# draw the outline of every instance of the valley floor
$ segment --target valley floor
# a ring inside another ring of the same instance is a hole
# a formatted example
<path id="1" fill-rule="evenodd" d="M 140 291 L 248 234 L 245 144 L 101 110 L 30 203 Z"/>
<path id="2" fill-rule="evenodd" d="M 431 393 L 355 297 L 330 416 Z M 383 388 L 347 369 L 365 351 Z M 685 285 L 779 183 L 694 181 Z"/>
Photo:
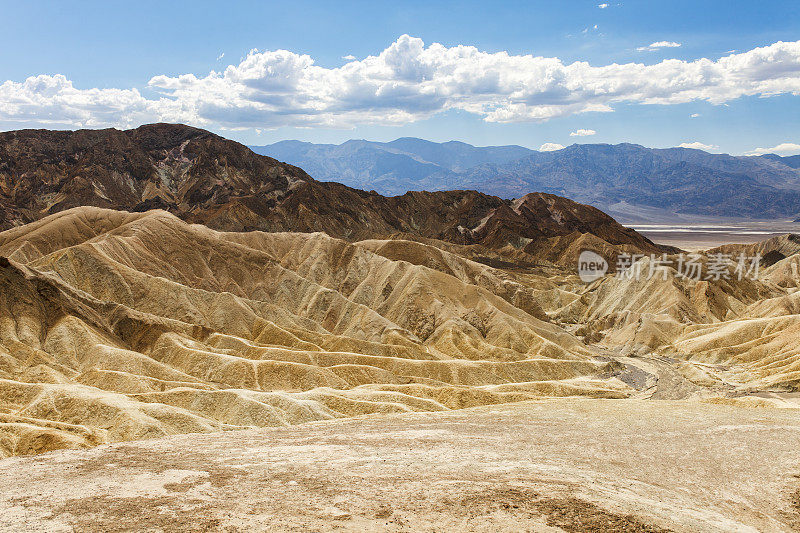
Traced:
<path id="1" fill-rule="evenodd" d="M 299 426 L 192 435 L 106 445 L 87 450 L 62 450 L 31 457 L 13 457 L 0 462 L 0 527 L 3 531 L 40 530 L 193 530 L 556 531 L 789 531 L 800 526 L 800 458 L 797 453 L 800 419 L 794 409 L 749 409 L 685 400 L 680 401 L 573 399 L 533 401 L 444 412 L 375 416 L 303 424 Z"/>
<path id="2" fill-rule="evenodd" d="M 797 233 L 800 229 L 800 224 L 792 222 L 778 221 L 728 221 L 724 219 L 716 221 L 700 223 L 651 224 L 633 224 L 632 227 L 656 243 L 672 246 L 693 252 L 735 243 L 742 244 L 752 244 L 788 233 Z"/>

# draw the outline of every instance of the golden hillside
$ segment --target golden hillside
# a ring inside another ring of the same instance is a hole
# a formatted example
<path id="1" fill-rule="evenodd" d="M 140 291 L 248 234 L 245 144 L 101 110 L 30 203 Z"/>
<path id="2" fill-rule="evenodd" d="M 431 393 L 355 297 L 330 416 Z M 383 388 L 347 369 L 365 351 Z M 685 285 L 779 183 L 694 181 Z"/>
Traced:
<path id="1" fill-rule="evenodd" d="M 179 433 L 280 425 L 375 413 L 433 411 L 527 399 L 543 395 L 625 396 L 625 384 L 607 378 L 616 365 L 598 360 L 580 340 L 547 321 L 531 289 L 508 274 L 426 245 L 406 241 L 349 243 L 318 233 L 222 233 L 184 222 L 163 211 L 133 214 L 86 207 L 76 208 L 0 234 L 0 254 L 8 258 L 0 271 L 0 454 L 10 455 Z"/>
<path id="2" fill-rule="evenodd" d="M 754 393 L 771 395 L 756 402 L 795 406 L 780 394 L 797 389 L 800 382 L 800 302 L 783 263 L 771 266 L 761 281 L 689 281 L 670 274 L 647 280 L 623 280 L 611 275 L 586 286 L 566 269 L 549 263 L 521 268 L 493 268 L 468 257 L 475 250 L 433 240 L 370 240 L 351 243 L 319 233 L 226 233 L 187 223 L 164 211 L 133 213 L 81 206 L 0 234 L 0 452 L 4 456 L 182 433 L 284 425 L 370 414 L 437 411 L 555 396 L 582 396 L 607 398 L 696 397 L 709 401 L 752 402 Z"/>

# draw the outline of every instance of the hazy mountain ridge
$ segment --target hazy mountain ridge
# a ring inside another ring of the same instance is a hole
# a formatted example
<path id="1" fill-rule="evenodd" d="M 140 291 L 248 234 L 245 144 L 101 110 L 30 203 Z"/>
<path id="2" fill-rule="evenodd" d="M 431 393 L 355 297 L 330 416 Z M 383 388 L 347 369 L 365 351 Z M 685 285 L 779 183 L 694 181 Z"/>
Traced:
<path id="1" fill-rule="evenodd" d="M 367 189 L 374 189 L 383 194 L 399 195 L 411 190 L 444 190 L 448 179 L 456 180 L 459 173 L 478 165 L 487 163 L 502 164 L 530 155 L 534 151 L 518 146 L 478 147 L 455 141 L 437 143 L 415 138 L 400 138 L 392 142 L 382 143 L 363 140 L 351 140 L 339 145 L 329 144 L 318 144 L 296 141 L 283 141 L 267 146 L 251 146 L 254 152 L 281 160 L 292 161 L 317 179 L 344 183 L 350 186 Z M 442 186 L 430 186 L 438 183 Z"/>
<path id="2" fill-rule="evenodd" d="M 318 145 L 289 141 L 253 148 L 256 152 L 301 166 L 317 179 L 337 181 L 386 194 L 401 194 L 409 190 L 473 189 L 506 198 L 515 198 L 531 191 L 542 191 L 560 195 L 604 209 L 620 201 L 636 205 L 664 208 L 681 213 L 706 215 L 787 218 L 800 214 L 800 160 L 797 156 L 781 157 L 774 154 L 752 157 L 711 154 L 700 150 L 684 148 L 653 149 L 633 144 L 600 144 L 572 145 L 559 151 L 539 152 L 516 146 L 479 148 L 455 142 L 441 143 L 405 138 L 388 143 L 349 141 L 340 145 Z"/>
<path id="3" fill-rule="evenodd" d="M 800 168 L 800 155 L 786 156 L 781 156 L 774 154 L 766 154 L 760 157 L 764 159 L 768 159 L 790 167 L 795 169 Z"/>
<path id="4" fill-rule="evenodd" d="M 161 208 L 189 222 L 225 231 L 322 231 L 332 236 L 352 240 L 402 234 L 466 245 L 477 244 L 497 249 L 510 245 L 521 250 L 541 239 L 562 238 L 574 240 L 574 235 L 590 234 L 599 239 L 601 249 L 609 245 L 633 246 L 648 253 L 662 249 L 634 231 L 624 227 L 597 209 L 554 196 L 531 193 L 515 202 L 473 191 L 414 192 L 391 198 L 341 185 L 316 181 L 300 168 L 256 154 L 243 145 L 197 128 L 168 124 L 155 124 L 124 131 L 114 129 L 69 131 L 27 130 L 0 133 L 0 230 L 27 223 L 73 207 L 88 206 L 138 212 Z M 451 160 L 469 160 L 469 150 Z"/>

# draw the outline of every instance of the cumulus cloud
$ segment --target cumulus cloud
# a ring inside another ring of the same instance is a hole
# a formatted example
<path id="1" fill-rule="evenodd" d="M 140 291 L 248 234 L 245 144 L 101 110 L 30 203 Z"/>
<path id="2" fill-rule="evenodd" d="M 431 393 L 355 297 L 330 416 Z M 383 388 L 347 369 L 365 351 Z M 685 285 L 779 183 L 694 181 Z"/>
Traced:
<path id="1" fill-rule="evenodd" d="M 347 54 L 349 55 L 342 56 L 342 59 L 350 61 L 354 60 L 357 58 L 353 55 L 351 54 Z"/>
<path id="2" fill-rule="evenodd" d="M 639 51 L 654 51 L 659 50 L 665 48 L 676 48 L 681 46 L 681 43 L 670 41 L 658 41 L 650 44 L 650 45 L 636 48 Z"/>
<path id="3" fill-rule="evenodd" d="M 553 143 L 547 142 L 549 143 L 545 143 L 540 146 L 539 151 L 553 151 L 560 150 L 566 148 L 562 145 L 557 143 Z"/>
<path id="4" fill-rule="evenodd" d="M 772 153 L 780 155 L 789 155 L 800 154 L 800 144 L 788 142 L 785 142 L 770 148 L 757 148 L 754 150 L 747 153 L 746 155 L 760 155 Z"/>
<path id="5" fill-rule="evenodd" d="M 570 135 L 571 137 L 590 136 L 595 135 L 597 131 L 590 129 L 578 129 L 578 130 L 571 132 Z"/>
<path id="6" fill-rule="evenodd" d="M 238 129 L 301 126 L 352 127 L 359 124 L 406 124 L 455 109 L 473 114 L 488 122 L 537 122 L 587 112 L 611 112 L 617 103 L 661 104 L 666 105 L 698 101 L 720 104 L 746 95 L 800 94 L 800 42 L 781 42 L 715 60 L 703 58 L 692 61 L 669 59 L 653 64 L 631 63 L 594 66 L 582 61 L 565 64 L 559 58 L 484 52 L 472 46 L 425 45 L 422 40 L 405 34 L 380 53 L 333 68 L 318 66 L 311 56 L 285 50 L 251 51 L 240 63 L 207 74 L 157 75 L 147 85 L 160 96 L 146 99 L 135 89 L 80 89 L 62 75 L 32 77 L 22 82 L 8 81 L 0 85 L 0 122 L 53 123 L 87 126 L 126 125 L 157 120 L 188 123 L 204 127 Z"/>
<path id="7" fill-rule="evenodd" d="M 0 84 L 0 121 L 38 124 L 49 126 L 95 127 L 122 126 L 126 127 L 154 121 L 174 110 L 176 103 L 168 99 L 158 100 L 147 100 L 135 89 L 78 89 L 63 75 L 40 75 L 31 77 L 20 83 L 9 81 Z"/>
<path id="8" fill-rule="evenodd" d="M 720 148 L 716 145 L 706 144 L 696 141 L 692 142 L 685 142 L 678 145 L 678 147 L 685 148 L 696 149 L 705 151 L 709 151 L 714 150 Z"/>

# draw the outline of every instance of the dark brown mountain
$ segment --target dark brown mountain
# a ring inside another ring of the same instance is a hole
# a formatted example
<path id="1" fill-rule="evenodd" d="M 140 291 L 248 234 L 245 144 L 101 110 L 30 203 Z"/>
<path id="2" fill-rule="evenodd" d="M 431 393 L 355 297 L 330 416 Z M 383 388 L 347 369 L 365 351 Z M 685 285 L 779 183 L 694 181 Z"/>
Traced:
<path id="1" fill-rule="evenodd" d="M 661 249 L 636 232 L 621 225 L 597 209 L 549 194 L 533 193 L 512 201 L 472 191 L 412 192 L 391 198 L 334 183 L 316 181 L 299 168 L 253 152 L 248 147 L 200 129 L 174 124 L 155 124 L 124 131 L 114 129 L 69 131 L 25 130 L 0 133 L 0 230 L 24 224 L 53 213 L 81 205 L 136 211 L 162 208 L 188 221 L 227 231 L 323 231 L 331 235 L 351 240 L 399 233 L 463 244 L 482 244 L 489 247 L 535 248 L 538 242 L 560 236 L 571 239 L 580 234 L 591 234 L 613 245 L 629 245 L 651 253 Z"/>

